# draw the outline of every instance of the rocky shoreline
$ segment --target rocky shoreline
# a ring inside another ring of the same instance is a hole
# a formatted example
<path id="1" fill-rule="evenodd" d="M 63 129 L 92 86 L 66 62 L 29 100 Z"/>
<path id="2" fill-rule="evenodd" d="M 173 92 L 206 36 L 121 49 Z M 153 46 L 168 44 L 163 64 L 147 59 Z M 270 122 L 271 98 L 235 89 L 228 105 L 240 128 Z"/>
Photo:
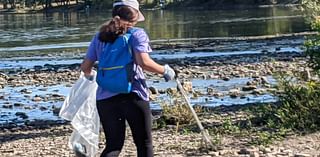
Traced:
<path id="1" fill-rule="evenodd" d="M 239 55 L 215 57 L 196 58 L 176 59 L 163 61 L 159 60 L 159 62 L 165 62 L 171 64 L 179 73 L 179 78 L 185 82 L 188 82 L 193 79 L 206 80 L 216 80 L 221 83 L 231 81 L 229 80 L 240 78 L 249 78 L 243 84 L 232 87 L 226 87 L 225 91 L 220 91 L 211 86 L 205 87 L 201 87 L 201 89 L 193 89 L 191 84 L 186 87 L 188 91 L 192 92 L 193 98 L 201 96 L 220 98 L 229 97 L 233 98 L 248 99 L 246 95 L 250 94 L 257 95 L 261 95 L 274 92 L 275 90 L 272 80 L 268 79 L 274 72 L 279 72 L 291 74 L 295 70 L 305 75 L 306 60 L 298 53 L 287 54 L 283 53 L 274 53 L 270 54 L 246 55 Z M 52 112 L 56 117 L 60 108 L 55 104 L 64 100 L 65 96 L 61 93 L 61 87 L 70 88 L 74 82 L 79 78 L 79 64 L 72 64 L 65 67 L 61 65 L 55 66 L 47 65 L 39 68 L 17 71 L 13 74 L 1 73 L 0 77 L 1 81 L 0 85 L 6 92 L 1 93 L 0 99 L 3 104 L 0 108 L 9 110 L 20 109 L 24 109 L 28 111 L 36 109 L 46 112 Z M 156 100 L 161 94 L 164 95 L 169 91 L 175 89 L 171 87 L 162 89 L 157 89 L 156 87 L 150 86 L 152 100 Z M 15 115 L 26 121 L 23 124 L 35 125 L 29 121 L 26 112 L 16 112 Z M 146 73 L 147 77 L 157 83 L 161 83 L 162 79 L 160 75 L 155 75 L 151 73 Z M 24 102 L 12 101 L 10 95 L 10 91 L 14 91 L 16 95 L 20 95 Z M 7 128 L 18 126 L 19 119 L 15 122 L 10 122 L 0 126 Z M 41 103 L 45 103 L 54 104 L 51 106 L 42 106 Z M 9 115 L 5 114 L 1 116 L 4 118 Z M 259 59 L 259 63 L 254 61 Z M 44 121 L 39 121 L 40 125 Z M 54 87 L 56 89 L 50 89 Z"/>
<path id="2" fill-rule="evenodd" d="M 174 54 L 184 50 L 190 53 L 197 52 L 229 52 L 252 50 L 260 52 L 253 54 L 243 54 L 212 56 L 201 56 L 171 59 L 156 59 L 161 63 L 168 63 L 179 71 L 179 78 L 187 82 L 193 79 L 208 80 L 216 79 L 224 83 L 236 78 L 251 78 L 243 84 L 228 89 L 224 92 L 215 89 L 215 87 L 203 86 L 204 90 L 192 89 L 192 84 L 188 86 L 192 97 L 206 96 L 222 99 L 226 97 L 237 99 L 246 98 L 247 94 L 261 95 L 267 93 L 277 92 L 268 77 L 276 73 L 283 73 L 290 74 L 295 71 L 299 72 L 303 75 L 307 75 L 306 58 L 301 52 L 287 48 L 301 47 L 303 40 L 302 36 L 291 37 L 258 39 L 246 40 L 217 40 L 169 41 L 162 44 L 154 42 L 153 47 L 163 53 Z M 240 137 L 233 133 L 225 134 L 221 137 L 213 136 L 220 139 L 215 150 L 203 149 L 201 145 L 201 135 L 195 131 L 177 130 L 176 125 L 168 125 L 162 128 L 156 128 L 153 132 L 155 156 L 254 156 L 292 156 L 297 157 L 320 156 L 320 132 L 303 135 L 292 134 L 267 146 L 256 145 L 249 142 L 255 139 L 249 135 L 245 137 Z M 11 110 L 23 108 L 27 110 L 38 109 L 42 111 L 57 114 L 59 110 L 58 106 L 50 107 L 41 105 L 41 103 L 61 103 L 65 96 L 51 90 L 52 86 L 62 85 L 69 88 L 79 76 L 79 64 L 63 65 L 46 64 L 29 69 L 23 69 L 3 70 L 0 74 L 0 88 L 7 89 L 20 89 L 16 91 L 29 103 L 11 103 L 15 97 L 5 93 L 0 93 L 0 99 L 3 103 L 0 109 Z M 59 121 L 34 121 L 28 120 L 28 115 L 22 112 L 15 116 L 21 117 L 16 120 L 27 119 L 22 125 L 18 125 L 14 122 L 0 128 L 0 156 L 74 156 L 67 146 L 68 139 L 73 129 L 67 122 Z M 236 120 L 247 117 L 247 115 L 239 110 L 239 104 L 235 109 L 226 111 L 218 107 L 214 112 L 199 117 L 206 127 L 222 125 L 227 117 Z M 128 137 L 121 156 L 135 156 L 135 149 L 129 132 Z M 150 89 L 152 93 L 152 100 L 157 100 L 161 94 L 175 89 L 173 88 L 160 89 L 154 88 Z M 156 82 L 162 81 L 161 76 L 147 73 L 147 78 Z M 47 92 L 44 94 L 38 94 L 32 90 L 39 87 L 38 92 Z M 99 147 L 101 152 L 103 145 L 102 136 Z M 30 102 L 38 105 L 28 105 Z M 5 114 L 0 116 L 5 119 Z"/>
<path id="3" fill-rule="evenodd" d="M 292 135 L 283 140 L 268 146 L 258 146 L 247 144 L 248 138 L 238 138 L 234 136 L 224 136 L 221 143 L 217 149 L 213 150 L 208 150 L 201 145 L 202 138 L 199 133 L 190 133 L 186 134 L 182 133 L 176 133 L 174 127 L 169 126 L 162 129 L 153 130 L 154 155 L 160 157 L 170 156 L 174 157 L 193 156 L 206 157 L 217 156 L 240 157 L 271 157 L 275 156 L 280 157 L 316 157 L 320 155 L 319 151 L 320 133 L 314 133 L 306 135 Z M 68 156 L 74 156 L 73 152 L 68 147 L 68 139 L 72 131 L 71 125 L 59 125 L 48 128 L 42 129 L 12 130 L 0 131 L 0 137 L 1 141 L 0 146 L 0 153 L 3 157 L 26 156 L 30 157 L 47 156 L 55 157 Z M 122 151 L 121 156 L 136 156 L 136 152 L 129 129 L 128 128 L 126 141 Z M 101 135 L 99 146 L 100 154 L 104 147 L 103 136 Z"/>

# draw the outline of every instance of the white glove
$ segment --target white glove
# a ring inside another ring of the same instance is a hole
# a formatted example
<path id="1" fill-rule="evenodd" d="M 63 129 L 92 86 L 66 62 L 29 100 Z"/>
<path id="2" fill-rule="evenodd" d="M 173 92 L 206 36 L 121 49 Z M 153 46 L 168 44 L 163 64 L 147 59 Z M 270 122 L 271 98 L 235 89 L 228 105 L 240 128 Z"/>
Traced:
<path id="1" fill-rule="evenodd" d="M 174 79 L 176 74 L 175 73 L 175 72 L 169 65 L 165 64 L 164 67 L 164 72 L 163 76 L 166 82 L 167 82 Z"/>

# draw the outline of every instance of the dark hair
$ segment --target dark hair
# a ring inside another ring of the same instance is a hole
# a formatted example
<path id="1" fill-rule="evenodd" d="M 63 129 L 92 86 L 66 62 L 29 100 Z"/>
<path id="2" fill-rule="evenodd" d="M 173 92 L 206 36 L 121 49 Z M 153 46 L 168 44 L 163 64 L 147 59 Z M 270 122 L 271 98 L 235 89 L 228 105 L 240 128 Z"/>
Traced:
<path id="1" fill-rule="evenodd" d="M 131 7 L 123 5 L 119 5 L 121 6 L 115 6 L 112 11 L 112 15 L 113 19 L 105 23 L 100 27 L 99 36 L 99 40 L 103 42 L 111 42 L 111 43 L 115 41 L 119 35 L 122 35 L 126 33 L 128 29 L 128 27 L 131 27 L 133 22 L 137 21 L 138 17 L 138 11 Z"/>

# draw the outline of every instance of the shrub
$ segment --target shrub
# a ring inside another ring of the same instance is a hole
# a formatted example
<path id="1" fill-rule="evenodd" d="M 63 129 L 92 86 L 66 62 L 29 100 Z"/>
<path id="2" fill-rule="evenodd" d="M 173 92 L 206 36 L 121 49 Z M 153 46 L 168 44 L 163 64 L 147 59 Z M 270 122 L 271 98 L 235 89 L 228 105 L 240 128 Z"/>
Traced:
<path id="1" fill-rule="evenodd" d="M 296 84 L 294 81 L 286 79 L 280 79 L 279 82 L 279 90 L 283 90 L 283 94 L 280 97 L 281 104 L 275 112 L 276 121 L 279 121 L 283 127 L 295 130 L 303 131 L 307 131 L 314 130 L 320 128 L 320 82 L 309 81 L 307 82 Z"/>
<path id="2" fill-rule="evenodd" d="M 283 92 L 280 96 L 281 105 L 272 111 L 275 115 L 273 119 L 276 124 L 276 122 L 280 123 L 280 126 L 286 128 L 294 130 L 305 131 L 315 130 L 320 128 L 320 83 L 319 78 L 314 79 L 313 78 L 311 82 L 309 79 L 305 79 L 300 75 L 294 74 L 295 77 L 279 75 L 278 79 L 279 85 L 278 83 L 279 90 Z M 320 71 L 320 35 L 309 37 L 305 43 L 305 53 L 308 57 L 308 65 L 312 70 L 311 74 L 313 73 L 317 77 L 319 77 Z M 320 1 L 310 0 L 302 0 L 302 5 L 305 12 L 312 21 L 311 26 L 313 30 L 320 32 Z"/>
<path id="3" fill-rule="evenodd" d="M 305 43 L 306 50 L 305 53 L 309 58 L 308 64 L 314 71 L 318 76 L 320 73 L 320 37 L 318 34 L 317 36 L 309 37 L 307 41 Z M 320 32 L 320 19 L 316 19 L 311 25 L 312 29 L 318 31 L 316 32 Z"/>
<path id="4" fill-rule="evenodd" d="M 157 121 L 162 125 L 157 127 L 161 127 L 164 125 L 176 125 L 177 127 L 177 132 L 182 126 L 192 127 L 196 122 L 194 119 L 193 115 L 185 101 L 182 97 L 180 93 L 176 92 L 171 92 L 173 93 L 167 92 L 171 99 L 169 100 L 171 101 L 165 101 L 160 103 L 160 105 L 162 109 L 162 115 L 160 119 Z M 200 106 L 195 106 L 197 107 L 194 107 L 196 113 L 198 113 L 202 112 L 202 110 Z"/>

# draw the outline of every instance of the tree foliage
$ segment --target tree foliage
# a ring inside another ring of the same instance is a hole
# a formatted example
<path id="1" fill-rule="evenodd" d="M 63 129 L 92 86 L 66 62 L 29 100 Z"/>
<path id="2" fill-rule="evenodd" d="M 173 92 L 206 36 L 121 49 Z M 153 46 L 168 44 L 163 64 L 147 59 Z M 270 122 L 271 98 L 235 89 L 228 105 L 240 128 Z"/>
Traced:
<path id="1" fill-rule="evenodd" d="M 71 1 L 75 1 L 77 5 L 79 2 L 79 0 L 0 0 L 0 7 L 2 4 L 2 8 L 5 9 L 9 9 L 26 8 L 33 8 L 33 9 L 40 6 L 44 9 L 50 8 L 54 5 L 53 4 L 57 6 L 67 6 L 71 5 Z M 88 0 L 84 0 L 85 3 Z"/>
<path id="2" fill-rule="evenodd" d="M 320 16 L 320 0 L 302 0 L 302 8 L 303 10 L 307 15 L 313 19 L 315 19 Z"/>
<path id="3" fill-rule="evenodd" d="M 315 131 L 319 130 L 320 126 L 320 118 L 319 114 L 320 110 L 320 82 L 319 78 L 320 70 L 320 34 L 310 37 L 308 37 L 305 43 L 306 48 L 305 53 L 308 57 L 308 65 L 312 68 L 315 75 L 310 79 L 305 79 L 305 77 L 296 73 L 292 76 L 287 75 L 282 73 L 275 75 L 278 83 L 277 87 L 281 94 L 278 93 L 279 99 L 281 103 L 279 105 L 271 106 L 264 106 L 262 112 L 264 114 L 257 113 L 258 120 L 263 121 L 271 128 L 281 129 L 282 128 L 290 130 L 301 131 Z M 303 10 L 306 14 L 308 18 L 311 25 L 312 29 L 320 33 L 320 0 L 302 0 L 302 4 Z"/>
<path id="4" fill-rule="evenodd" d="M 308 66 L 309 65 L 319 76 L 320 72 L 320 35 L 315 35 L 317 36 L 309 37 L 305 43 L 306 50 L 305 53 L 309 58 Z M 311 28 L 319 33 L 320 33 L 320 0 L 302 0 L 302 3 L 303 9 L 309 19 L 311 24 Z"/>
<path id="5" fill-rule="evenodd" d="M 283 91 L 279 97 L 282 104 L 275 109 L 269 111 L 275 115 L 271 120 L 274 124 L 279 124 L 278 126 L 288 129 L 303 131 L 312 131 L 320 129 L 320 118 L 319 114 L 320 110 L 320 83 L 319 79 L 320 69 L 320 34 L 311 37 L 308 37 L 305 43 L 306 48 L 305 53 L 308 57 L 308 64 L 313 70 L 316 79 L 308 80 L 310 79 L 305 80 L 302 76 L 296 75 L 294 76 L 296 77 L 281 75 L 277 78 L 279 91 Z M 303 10 L 306 14 L 308 18 L 311 25 L 312 29 L 320 33 L 320 0 L 302 0 L 302 4 Z"/>

